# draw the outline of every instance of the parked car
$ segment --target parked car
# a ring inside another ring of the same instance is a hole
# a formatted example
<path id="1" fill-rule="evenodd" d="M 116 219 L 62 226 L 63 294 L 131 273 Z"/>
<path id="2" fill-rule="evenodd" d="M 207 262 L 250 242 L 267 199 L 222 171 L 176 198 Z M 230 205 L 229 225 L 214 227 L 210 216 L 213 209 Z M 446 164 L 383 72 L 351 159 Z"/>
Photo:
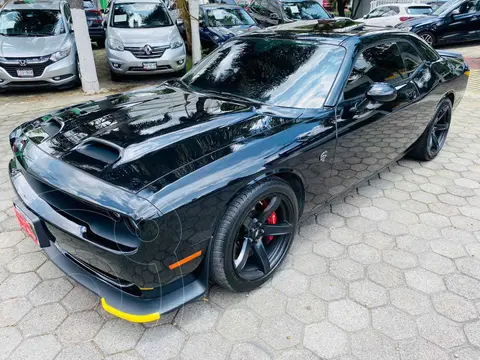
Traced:
<path id="1" fill-rule="evenodd" d="M 315 0 L 254 0 L 246 9 L 257 22 L 257 23 L 263 27 L 281 24 L 282 23 L 300 20 L 321 19 L 329 19 L 334 17 L 329 13 Z"/>
<path id="2" fill-rule="evenodd" d="M 429 45 L 438 45 L 442 44 L 463 42 L 476 40 L 480 40 L 480 0 L 452 0 L 447 2 L 436 10 L 432 15 L 428 17 L 409 20 L 401 24 L 397 25 L 398 28 L 416 33 L 426 41 Z"/>
<path id="3" fill-rule="evenodd" d="M 430 5 L 420 4 L 415 3 L 405 4 L 398 3 L 396 4 L 390 4 L 382 5 L 377 7 L 367 14 L 361 19 L 356 20 L 372 26 L 394 26 L 402 22 L 407 20 L 432 14 L 432 9 Z"/>
<path id="4" fill-rule="evenodd" d="M 103 48 L 105 45 L 105 31 L 103 25 L 103 16 L 101 10 L 97 8 L 93 1 L 89 0 L 85 0 L 83 1 L 85 12 L 90 38 L 92 42 L 96 42 L 98 46 Z"/>
<path id="5" fill-rule="evenodd" d="M 227 5 L 213 4 L 211 5 L 200 5 L 200 36 L 202 48 L 212 49 L 223 43 L 232 37 L 258 28 L 257 24 L 249 14 L 241 7 L 237 5 Z M 183 23 L 178 26 L 184 40 L 186 37 L 185 30 Z"/>
<path id="6" fill-rule="evenodd" d="M 68 88 L 78 84 L 78 61 L 75 40 L 72 33 L 70 8 L 66 1 L 34 2 L 17 0 L 9 0 L 1 7 L 0 14 L 0 91 L 10 88 L 43 87 Z"/>
<path id="7" fill-rule="evenodd" d="M 165 73 L 181 73 L 185 70 L 186 62 L 186 52 L 184 43 L 176 25 L 172 20 L 162 0 L 142 0 L 138 1 L 126 0 L 113 0 L 107 12 L 106 27 L 107 47 L 106 52 L 112 80 L 117 81 L 121 79 L 126 75 L 145 75 Z"/>
<path id="8" fill-rule="evenodd" d="M 112 96 L 63 109 L 19 126 L 9 136 L 14 156 L 9 165 L 10 178 L 19 198 L 15 203 L 15 211 L 22 226 L 60 269 L 99 295 L 106 311 L 127 320 L 141 322 L 158 320 L 160 316 L 204 295 L 210 279 L 232 291 L 250 291 L 268 280 L 282 263 L 295 237 L 298 221 L 314 214 L 335 197 L 340 197 L 407 153 L 416 159 L 431 160 L 440 152 L 446 140 L 453 111 L 461 100 L 467 85 L 469 70 L 460 54 L 435 51 L 413 33 L 351 25 L 352 21 L 321 21 L 316 20 L 282 25 L 268 30 L 259 30 L 233 38 L 218 48 L 183 77 L 152 88 Z"/>

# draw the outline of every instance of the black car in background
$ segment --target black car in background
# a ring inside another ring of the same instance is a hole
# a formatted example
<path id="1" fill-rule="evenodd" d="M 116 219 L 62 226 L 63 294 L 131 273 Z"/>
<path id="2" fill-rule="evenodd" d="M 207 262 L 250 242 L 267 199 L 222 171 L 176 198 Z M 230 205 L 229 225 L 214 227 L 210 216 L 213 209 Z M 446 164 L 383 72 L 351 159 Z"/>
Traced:
<path id="1" fill-rule="evenodd" d="M 272 26 L 284 23 L 301 20 L 324 19 L 329 19 L 334 17 L 315 0 L 255 0 L 245 8 L 257 22 L 257 23 L 263 27 Z"/>
<path id="2" fill-rule="evenodd" d="M 103 25 L 103 18 L 101 10 L 97 8 L 94 2 L 87 0 L 83 1 L 85 11 L 90 38 L 92 42 L 96 42 L 98 46 L 103 48 L 105 45 L 105 31 Z"/>
<path id="3" fill-rule="evenodd" d="M 460 54 L 436 51 L 411 32 L 384 29 L 333 19 L 322 21 L 303 21 L 251 32 L 232 38 L 205 58 L 183 77 L 151 88 L 111 96 L 62 109 L 19 126 L 9 136 L 14 158 L 9 162 L 9 175 L 19 199 L 15 201 L 15 211 L 23 229 L 41 246 L 52 261 L 67 274 L 100 296 L 103 308 L 114 315 L 135 322 L 157 321 L 160 316 L 204 295 L 211 280 L 232 291 L 249 291 L 268 281 L 285 258 L 297 232 L 298 221 L 316 213 L 336 197 L 341 197 L 406 154 L 420 160 L 432 160 L 445 144 L 453 111 L 460 102 L 467 85 L 469 70 Z"/>
<path id="4" fill-rule="evenodd" d="M 396 26 L 398 28 L 416 33 L 426 41 L 429 45 L 438 45 L 450 43 L 455 43 L 480 40 L 480 0 L 453 0 L 445 3 L 436 10 L 431 16 L 408 20 Z"/>
<path id="5" fill-rule="evenodd" d="M 247 11 L 243 7 L 236 5 L 226 5 L 215 3 L 200 6 L 199 12 L 200 26 L 199 30 L 201 43 L 203 49 L 213 49 L 222 44 L 226 41 L 233 37 L 258 28 L 256 23 Z M 185 29 L 182 22 L 177 26 L 183 38 L 186 39 Z"/>

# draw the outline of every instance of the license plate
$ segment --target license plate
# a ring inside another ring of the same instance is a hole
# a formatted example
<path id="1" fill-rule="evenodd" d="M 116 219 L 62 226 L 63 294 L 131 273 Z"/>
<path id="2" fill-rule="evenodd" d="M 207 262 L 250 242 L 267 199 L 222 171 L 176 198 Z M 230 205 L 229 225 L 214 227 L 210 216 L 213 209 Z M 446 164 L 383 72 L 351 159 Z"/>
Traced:
<path id="1" fill-rule="evenodd" d="M 18 77 L 26 78 L 29 77 L 34 77 L 33 69 L 17 69 L 17 73 Z"/>
<path id="2" fill-rule="evenodd" d="M 154 62 L 150 62 L 146 63 L 143 63 L 143 69 L 146 70 L 156 70 L 157 66 L 158 65 Z"/>
<path id="3" fill-rule="evenodd" d="M 35 232 L 33 224 L 31 220 L 19 209 L 14 205 L 14 211 L 18 221 L 21 227 L 26 233 L 27 235 L 31 237 L 36 244 L 39 245 L 39 242 Z"/>

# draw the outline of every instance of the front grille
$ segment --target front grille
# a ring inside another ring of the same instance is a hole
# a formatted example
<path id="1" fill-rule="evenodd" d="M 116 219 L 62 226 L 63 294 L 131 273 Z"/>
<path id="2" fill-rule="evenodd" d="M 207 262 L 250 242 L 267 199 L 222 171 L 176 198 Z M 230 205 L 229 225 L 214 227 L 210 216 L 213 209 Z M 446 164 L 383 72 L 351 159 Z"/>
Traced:
<path id="1" fill-rule="evenodd" d="M 154 70 L 146 70 L 142 67 L 130 67 L 129 66 L 128 71 L 136 71 L 147 72 L 151 71 L 166 70 L 171 70 L 172 68 L 168 65 L 164 65 L 160 66 L 156 66 L 158 67 Z"/>
<path id="2" fill-rule="evenodd" d="M 145 47 L 125 47 L 125 51 L 130 51 L 136 58 L 143 59 L 159 58 L 162 57 L 165 51 L 168 47 L 163 46 L 163 47 L 158 46 L 160 47 L 151 47 L 151 53 L 149 54 L 148 55 L 145 51 Z"/>
<path id="3" fill-rule="evenodd" d="M 42 75 L 46 67 L 53 63 L 51 60 L 46 61 L 46 62 L 35 64 L 28 64 L 28 60 L 29 59 L 24 59 L 27 60 L 27 65 L 25 66 L 20 66 L 19 64 L 5 63 L 0 63 L 0 67 L 4 69 L 10 76 L 18 78 L 17 71 L 18 70 L 32 69 L 34 74 L 34 77 L 38 77 Z"/>

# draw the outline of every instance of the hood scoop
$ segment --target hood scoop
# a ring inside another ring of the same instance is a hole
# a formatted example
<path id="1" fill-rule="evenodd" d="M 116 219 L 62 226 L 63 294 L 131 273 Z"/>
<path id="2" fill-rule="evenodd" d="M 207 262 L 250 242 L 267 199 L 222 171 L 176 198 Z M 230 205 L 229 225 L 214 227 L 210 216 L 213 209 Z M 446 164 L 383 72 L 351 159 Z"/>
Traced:
<path id="1" fill-rule="evenodd" d="M 63 160 L 69 163 L 90 173 L 94 173 L 95 174 L 100 172 L 107 166 L 112 164 L 120 158 L 123 149 L 116 145 L 104 140 L 91 138 L 72 149 L 70 152 L 63 156 Z"/>

